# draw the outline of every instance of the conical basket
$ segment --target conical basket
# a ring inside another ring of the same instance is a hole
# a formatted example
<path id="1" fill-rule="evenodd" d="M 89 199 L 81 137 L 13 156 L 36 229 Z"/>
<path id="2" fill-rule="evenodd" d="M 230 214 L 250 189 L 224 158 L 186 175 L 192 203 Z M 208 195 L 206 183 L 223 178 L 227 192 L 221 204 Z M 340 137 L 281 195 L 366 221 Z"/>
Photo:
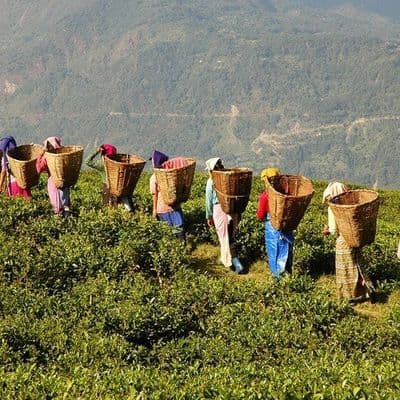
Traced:
<path id="1" fill-rule="evenodd" d="M 145 164 L 145 160 L 137 155 L 122 154 L 118 154 L 106 156 L 104 158 L 104 162 L 108 187 L 111 194 L 115 196 L 131 196 L 135 188 Z"/>
<path id="2" fill-rule="evenodd" d="M 339 232 L 343 237 L 349 247 L 361 247 L 373 243 L 375 239 L 377 218 L 379 207 L 379 195 L 377 192 L 368 190 L 351 190 L 335 197 L 328 203 L 334 214 Z"/>
<path id="3" fill-rule="evenodd" d="M 39 181 L 39 175 L 36 169 L 36 159 L 42 154 L 43 150 L 42 146 L 31 144 L 17 146 L 13 149 L 8 151 L 7 154 L 8 163 L 12 173 L 20 187 L 24 189 L 28 189 L 37 185 Z"/>
<path id="4" fill-rule="evenodd" d="M 50 174 L 52 177 L 57 188 L 61 188 L 67 186 L 71 186 L 75 185 L 78 179 L 81 167 L 83 155 L 83 146 L 64 146 L 60 148 L 50 151 L 46 151 L 44 156 L 45 156 Z"/>
<path id="5" fill-rule="evenodd" d="M 275 229 L 289 232 L 295 230 L 301 221 L 314 193 L 313 185 L 310 180 L 303 176 L 291 175 L 281 175 L 275 178 L 272 185 L 268 185 L 267 189 L 271 220 L 271 224 Z"/>
<path id="6" fill-rule="evenodd" d="M 212 171 L 212 178 L 219 202 L 223 211 L 227 214 L 242 214 L 244 211 L 248 203 L 252 184 L 252 171 L 247 168 L 231 168 L 233 169 L 228 169 Z"/>
<path id="7" fill-rule="evenodd" d="M 154 172 L 159 189 L 164 202 L 170 206 L 175 206 L 187 201 L 189 198 L 197 161 L 191 158 L 186 158 L 187 164 L 185 167 L 166 169 L 162 168 L 154 168 Z"/>

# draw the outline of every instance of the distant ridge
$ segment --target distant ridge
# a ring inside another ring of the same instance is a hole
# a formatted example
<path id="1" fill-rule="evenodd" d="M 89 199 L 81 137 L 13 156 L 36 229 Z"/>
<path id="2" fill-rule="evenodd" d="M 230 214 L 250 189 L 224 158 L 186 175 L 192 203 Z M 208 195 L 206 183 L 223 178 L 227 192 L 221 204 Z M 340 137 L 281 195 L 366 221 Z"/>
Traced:
<path id="1" fill-rule="evenodd" d="M 113 141 L 118 147 L 145 155 L 157 147 L 170 154 L 187 154 L 202 160 L 218 153 L 230 164 L 241 164 L 259 170 L 272 162 L 283 170 L 300 172 L 322 179 L 345 179 L 371 185 L 378 182 L 381 187 L 400 187 L 398 168 L 399 153 L 400 75 L 400 24 L 398 20 L 400 5 L 397 1 L 344 0 L 254 0 L 246 3 L 241 0 L 191 1 L 170 0 L 166 3 L 155 3 L 96 0 L 61 0 L 51 6 L 43 0 L 33 3 L 0 0 L 2 11 L 0 18 L 0 134 L 11 132 L 21 141 L 41 142 L 44 137 L 57 133 L 68 142 L 81 143 L 89 148 L 94 143 Z"/>

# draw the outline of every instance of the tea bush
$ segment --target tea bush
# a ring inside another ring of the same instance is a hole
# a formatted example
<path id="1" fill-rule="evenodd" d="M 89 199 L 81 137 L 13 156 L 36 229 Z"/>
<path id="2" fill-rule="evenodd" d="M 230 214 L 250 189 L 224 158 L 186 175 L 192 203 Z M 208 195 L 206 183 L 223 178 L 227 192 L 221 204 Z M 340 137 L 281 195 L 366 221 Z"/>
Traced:
<path id="1" fill-rule="evenodd" d="M 66 219 L 52 217 L 43 179 L 33 193 L 35 199 L 29 202 L 0 197 L 1 217 L 0 222 L 0 398 L 67 398 L 123 398 L 162 399 L 166 398 L 333 399 L 398 398 L 400 383 L 398 376 L 400 310 L 396 303 L 387 305 L 388 313 L 375 318 L 361 315 L 345 301 L 339 301 L 316 281 L 319 275 L 333 273 L 335 238 L 322 236 L 320 232 L 326 219 L 326 206 L 320 203 L 324 182 L 314 182 L 316 194 L 296 233 L 294 274 L 278 281 L 253 276 L 253 261 L 265 263 L 264 224 L 255 218 L 258 196 L 262 189 L 260 181 L 255 179 L 249 204 L 237 231 L 237 250 L 244 263 L 249 266 L 249 275 L 241 277 L 226 272 L 213 274 L 193 263 L 192 252 L 199 245 L 218 246 L 216 234 L 205 225 L 204 200 L 205 174 L 196 174 L 190 200 L 183 205 L 188 235 L 188 246 L 177 240 L 168 225 L 155 221 L 151 216 L 151 197 L 148 191 L 149 174 L 144 173 L 134 193 L 135 215 L 120 209 L 103 209 L 100 198 L 100 176 L 84 172 L 72 194 L 73 216 Z M 399 283 L 399 263 L 394 253 L 400 236 L 399 214 L 400 194 L 395 191 L 383 191 L 376 242 L 364 249 L 364 266 L 371 277 L 387 290 L 397 290 Z"/>

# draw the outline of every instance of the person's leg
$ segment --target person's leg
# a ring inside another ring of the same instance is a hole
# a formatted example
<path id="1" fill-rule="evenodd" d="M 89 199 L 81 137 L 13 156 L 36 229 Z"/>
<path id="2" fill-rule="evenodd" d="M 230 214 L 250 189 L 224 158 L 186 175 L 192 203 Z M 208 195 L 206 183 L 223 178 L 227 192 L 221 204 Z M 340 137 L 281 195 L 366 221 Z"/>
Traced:
<path id="1" fill-rule="evenodd" d="M 132 199 L 130 196 L 121 196 L 119 199 L 120 202 L 128 212 L 132 212 L 134 211 Z"/>
<path id="2" fill-rule="evenodd" d="M 281 274 L 284 270 L 286 261 L 283 265 L 278 262 L 279 258 L 280 232 L 274 228 L 269 220 L 266 220 L 265 225 L 265 240 L 266 248 L 268 259 L 268 264 L 272 275 L 279 279 Z"/>
<path id="3" fill-rule="evenodd" d="M 230 247 L 229 238 L 228 219 L 228 215 L 223 212 L 220 204 L 215 204 L 213 210 L 213 218 L 216 231 L 220 244 L 220 250 L 221 254 L 220 259 L 223 265 L 227 267 L 232 267 L 232 257 Z"/>
<path id="4" fill-rule="evenodd" d="M 336 281 L 338 296 L 344 298 L 351 299 L 356 297 L 356 292 L 359 275 L 358 265 L 355 262 L 353 250 L 352 248 L 348 246 L 342 236 L 339 236 L 336 241 L 335 265 Z"/>
<path id="5" fill-rule="evenodd" d="M 118 203 L 118 197 L 111 194 L 106 184 L 103 184 L 102 191 L 102 200 L 103 206 L 107 206 L 116 207 Z"/>
<path id="6" fill-rule="evenodd" d="M 180 207 L 173 211 L 173 226 L 174 232 L 178 239 L 182 240 L 186 245 L 186 238 L 185 225 L 183 213 L 182 209 Z"/>
<path id="7" fill-rule="evenodd" d="M 277 262 L 279 266 L 280 275 L 285 272 L 291 273 L 292 271 L 293 252 L 294 238 L 291 232 L 287 233 L 285 232 L 279 231 L 280 235 L 279 236 Z"/>
<path id="8" fill-rule="evenodd" d="M 62 212 L 64 217 L 68 217 L 70 214 L 70 189 L 69 187 L 65 187 L 63 188 L 59 188 L 58 191 L 60 199 Z"/>
<path id="9" fill-rule="evenodd" d="M 185 241 L 186 239 L 184 228 L 184 223 L 182 210 L 179 207 L 178 209 L 170 212 L 159 214 L 157 214 L 158 221 L 159 220 L 168 223 L 172 228 L 174 234 L 181 240 Z"/>
<path id="10" fill-rule="evenodd" d="M 285 268 L 286 272 L 290 273 L 290 274 L 292 273 L 293 257 L 294 243 L 290 244 L 289 243 L 288 255 Z"/>
<path id="11" fill-rule="evenodd" d="M 53 179 L 50 175 L 47 182 L 48 193 L 50 201 L 54 214 L 60 216 L 62 213 L 62 207 L 59 190 L 58 189 L 55 184 Z"/>
<path id="12" fill-rule="evenodd" d="M 236 234 L 238 225 L 240 221 L 240 217 L 242 217 L 238 214 L 236 214 L 231 216 L 231 218 L 228 218 L 229 220 L 228 228 L 230 248 L 231 255 L 232 259 L 232 263 L 234 267 L 236 273 L 239 274 L 243 272 L 244 268 L 238 256 L 236 246 Z"/>
<path id="13" fill-rule="evenodd" d="M 102 201 L 103 206 L 109 206 L 110 198 L 110 193 L 108 188 L 106 184 L 103 184 L 101 192 L 102 200 Z"/>

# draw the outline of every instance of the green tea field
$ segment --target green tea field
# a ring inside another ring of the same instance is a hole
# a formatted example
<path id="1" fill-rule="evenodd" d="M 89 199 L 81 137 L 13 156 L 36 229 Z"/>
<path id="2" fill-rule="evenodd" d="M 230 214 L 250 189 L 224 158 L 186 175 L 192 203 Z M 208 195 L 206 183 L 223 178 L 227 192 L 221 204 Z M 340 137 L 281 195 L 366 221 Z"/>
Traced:
<path id="1" fill-rule="evenodd" d="M 122 209 L 102 209 L 100 197 L 100 176 L 84 171 L 72 194 L 73 217 L 64 219 L 52 216 L 43 177 L 30 202 L 0 196 L 0 399 L 398 399 L 400 391 L 399 363 L 400 355 L 400 262 L 395 255 L 400 236 L 400 191 L 382 191 L 376 241 L 364 249 L 364 266 L 378 290 L 372 302 L 352 306 L 346 301 L 337 299 L 335 290 L 334 261 L 335 238 L 322 236 L 321 231 L 327 217 L 327 209 L 321 200 L 325 182 L 314 181 L 315 195 L 296 233 L 293 275 L 278 281 L 272 280 L 265 257 L 263 224 L 256 219 L 257 198 L 262 189 L 259 179 L 254 180 L 251 198 L 239 227 L 238 240 L 239 255 L 248 272 L 238 276 L 218 263 L 219 249 L 215 232 L 209 230 L 205 222 L 204 199 L 206 174 L 196 173 L 190 201 L 183 205 L 188 231 L 187 245 L 183 245 L 173 235 L 168 226 L 154 220 L 151 215 L 151 198 L 148 188 L 149 173 L 143 174 L 134 195 L 136 214 L 129 214 Z"/>

